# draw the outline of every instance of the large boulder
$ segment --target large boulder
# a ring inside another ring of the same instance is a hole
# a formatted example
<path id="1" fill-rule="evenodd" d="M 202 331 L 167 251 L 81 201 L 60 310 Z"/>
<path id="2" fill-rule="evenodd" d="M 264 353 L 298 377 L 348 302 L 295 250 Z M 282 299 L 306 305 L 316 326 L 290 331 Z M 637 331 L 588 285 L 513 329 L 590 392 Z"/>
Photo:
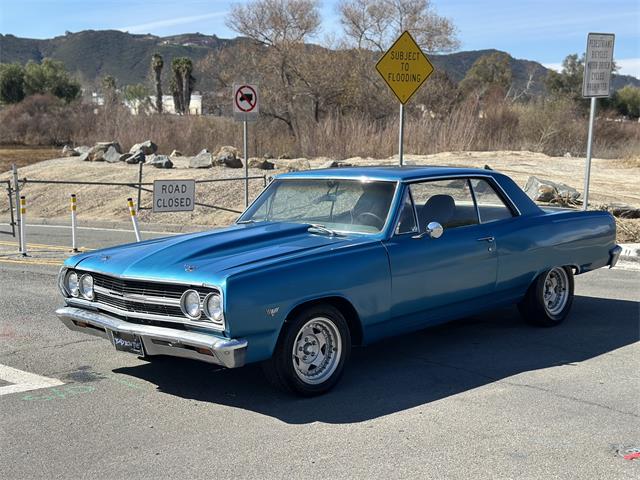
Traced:
<path id="1" fill-rule="evenodd" d="M 79 156 L 84 154 L 90 151 L 91 149 L 91 147 L 87 146 L 78 146 L 73 149 L 78 155 Z"/>
<path id="2" fill-rule="evenodd" d="M 242 168 L 243 166 L 242 160 L 238 159 L 239 154 L 238 150 L 234 147 L 230 146 L 222 146 L 218 152 L 215 157 L 215 164 L 219 166 L 223 166 L 229 168 Z"/>
<path id="3" fill-rule="evenodd" d="M 309 161 L 305 159 L 297 159 L 292 161 L 282 162 L 277 162 L 276 165 L 278 169 L 283 170 L 287 172 L 293 172 L 307 170 L 311 168 Z"/>
<path id="4" fill-rule="evenodd" d="M 105 161 L 104 157 L 106 153 L 110 148 L 114 149 L 116 153 L 121 154 L 122 152 L 119 143 L 114 141 L 115 142 L 99 142 L 90 149 L 87 156 L 86 160 L 91 161 Z"/>
<path id="5" fill-rule="evenodd" d="M 190 158 L 189 163 L 189 168 L 211 168 L 213 165 L 213 158 L 211 153 L 206 149 L 204 149 L 195 156 Z"/>
<path id="6" fill-rule="evenodd" d="M 129 152 L 133 154 L 141 150 L 145 155 L 151 155 L 157 153 L 157 145 L 148 139 L 147 141 L 133 145 Z"/>
<path id="7" fill-rule="evenodd" d="M 133 164 L 144 163 L 145 161 L 145 155 L 142 151 L 138 151 L 132 154 L 129 154 L 130 156 L 124 160 L 127 164 Z"/>
<path id="8" fill-rule="evenodd" d="M 69 157 L 78 156 L 81 154 L 74 149 L 74 148 L 68 145 L 64 145 L 63 149 L 62 150 L 62 156 L 65 157 Z"/>
<path id="9" fill-rule="evenodd" d="M 146 162 L 156 168 L 169 169 L 173 168 L 173 162 L 170 160 L 169 156 L 152 154 L 146 158 Z"/>
<path id="10" fill-rule="evenodd" d="M 271 170 L 275 168 L 274 164 L 266 159 L 260 158 L 250 158 L 248 161 L 249 168 L 253 168 L 263 170 Z"/>
<path id="11" fill-rule="evenodd" d="M 109 163 L 116 163 L 120 161 L 122 154 L 117 152 L 115 148 L 111 145 L 103 155 L 103 160 Z"/>
<path id="12" fill-rule="evenodd" d="M 558 183 L 547 180 L 542 180 L 534 176 L 530 176 L 524 188 L 525 193 L 534 201 L 560 203 L 569 205 L 579 203 L 579 198 L 581 194 L 574 188 L 562 183 Z"/>

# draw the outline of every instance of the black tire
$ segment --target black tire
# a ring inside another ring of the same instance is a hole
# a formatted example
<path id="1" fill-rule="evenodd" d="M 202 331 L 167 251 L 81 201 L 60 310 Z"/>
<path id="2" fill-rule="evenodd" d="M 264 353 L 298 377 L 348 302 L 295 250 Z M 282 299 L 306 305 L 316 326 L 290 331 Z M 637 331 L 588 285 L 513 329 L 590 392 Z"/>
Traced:
<path id="1" fill-rule="evenodd" d="M 568 267 L 555 267 L 539 275 L 529 288 L 524 298 L 518 305 L 520 313 L 528 323 L 538 326 L 551 327 L 559 325 L 569 314 L 574 299 L 574 281 L 572 269 Z M 566 292 L 566 297 L 555 297 L 562 292 Z M 555 304 L 556 298 L 560 298 Z"/>
<path id="2" fill-rule="evenodd" d="M 262 364 L 267 377 L 274 385 L 291 393 L 307 397 L 319 395 L 327 392 L 339 381 L 351 352 L 351 341 L 350 332 L 346 321 L 339 310 L 328 304 L 319 304 L 304 310 L 287 321 L 278 341 L 272 358 Z M 316 361 L 320 358 L 324 359 L 319 367 L 312 366 L 311 359 Z M 302 353 L 296 355 L 304 355 L 305 361 L 294 355 L 294 347 Z M 306 367 L 310 368 L 306 375 L 302 371 Z M 306 348 L 311 349 L 308 358 L 306 352 Z M 324 347 L 319 346 L 324 339 Z M 303 335 L 302 330 L 310 333 Z M 333 342 L 326 341 L 333 337 Z"/>

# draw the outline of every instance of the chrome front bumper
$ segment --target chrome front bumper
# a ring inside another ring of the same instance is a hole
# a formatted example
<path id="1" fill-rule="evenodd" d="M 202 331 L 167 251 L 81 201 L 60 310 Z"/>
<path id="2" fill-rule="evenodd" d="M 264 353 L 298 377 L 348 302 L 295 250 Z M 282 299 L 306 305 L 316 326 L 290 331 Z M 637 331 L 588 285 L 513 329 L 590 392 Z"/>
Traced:
<path id="1" fill-rule="evenodd" d="M 113 344 L 113 338 L 111 332 L 139 335 L 144 346 L 145 355 L 166 355 L 194 359 L 223 366 L 229 368 L 240 367 L 244 365 L 247 346 L 247 341 L 240 339 L 223 339 L 207 334 L 198 332 L 177 330 L 169 328 L 135 324 L 98 312 L 68 306 L 57 309 L 55 313 L 58 317 L 69 329 L 109 339 Z"/>

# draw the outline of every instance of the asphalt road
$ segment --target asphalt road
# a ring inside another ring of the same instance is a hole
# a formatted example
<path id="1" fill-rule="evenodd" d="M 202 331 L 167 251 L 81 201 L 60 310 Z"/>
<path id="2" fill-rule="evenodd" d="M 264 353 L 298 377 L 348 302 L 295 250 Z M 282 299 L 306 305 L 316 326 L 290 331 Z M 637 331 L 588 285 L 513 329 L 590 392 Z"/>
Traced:
<path id="1" fill-rule="evenodd" d="M 515 309 L 505 309 L 356 350 L 341 383 L 329 395 L 312 399 L 293 398 L 271 388 L 256 365 L 236 370 L 220 370 L 193 361 L 166 359 L 151 362 L 114 350 L 107 341 L 67 330 L 52 314 L 61 302 L 55 284 L 57 268 L 53 261 L 38 263 L 38 255 L 21 263 L 0 260 L 0 478 L 314 478 L 605 479 L 639 478 L 640 460 L 625 460 L 622 455 L 640 447 L 640 332 L 640 270 L 623 268 L 599 271 L 577 277 L 574 309 L 565 324 L 553 329 L 536 329 L 521 322 Z M 28 391 L 2 394 L 19 380 L 7 381 L 14 369 L 60 381 L 59 385 Z M 82 245 L 89 247 L 132 240 L 131 232 L 84 231 Z M 34 226 L 31 239 L 39 245 L 67 245 L 68 232 Z"/>

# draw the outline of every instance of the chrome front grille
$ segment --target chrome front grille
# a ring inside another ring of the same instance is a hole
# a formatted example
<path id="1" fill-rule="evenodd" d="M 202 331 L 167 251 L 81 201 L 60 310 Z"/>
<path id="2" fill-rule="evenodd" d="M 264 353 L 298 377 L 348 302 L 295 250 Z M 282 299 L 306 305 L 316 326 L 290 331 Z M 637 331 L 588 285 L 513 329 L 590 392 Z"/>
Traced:
<path id="1" fill-rule="evenodd" d="M 131 320 L 136 319 L 175 322 L 206 327 L 211 326 L 210 322 L 188 319 L 183 313 L 180 307 L 180 300 L 183 293 L 190 289 L 196 289 L 200 295 L 201 301 L 211 292 L 216 292 L 216 289 L 199 285 L 189 285 L 167 284 L 155 282 L 115 278 L 107 275 L 91 272 L 87 272 L 93 276 L 95 297 L 92 303 L 100 310 L 114 314 L 122 318 Z M 78 270 L 78 274 L 86 273 Z"/>

